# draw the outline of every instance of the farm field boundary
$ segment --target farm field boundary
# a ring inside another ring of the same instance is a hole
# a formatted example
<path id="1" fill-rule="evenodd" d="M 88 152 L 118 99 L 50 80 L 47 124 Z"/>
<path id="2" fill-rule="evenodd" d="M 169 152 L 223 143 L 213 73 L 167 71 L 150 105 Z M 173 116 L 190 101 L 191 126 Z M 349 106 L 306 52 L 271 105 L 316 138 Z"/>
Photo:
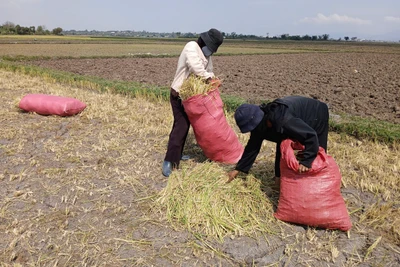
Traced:
<path id="1" fill-rule="evenodd" d="M 9 56 L 16 57 L 20 56 L 55 57 L 66 58 L 71 57 L 75 58 L 94 57 L 121 57 L 144 56 L 148 55 L 153 56 L 178 56 L 183 46 L 186 42 L 196 39 L 180 38 L 148 38 L 126 37 L 80 36 L 23 36 L 7 35 L 5 36 L 0 36 L 1 51 L 0 56 Z M 250 55 L 273 54 L 308 53 L 329 53 L 333 52 L 348 53 L 373 53 L 400 54 L 400 44 L 396 43 L 350 42 L 320 41 L 303 41 L 277 40 L 256 40 L 234 39 L 225 39 L 224 44 L 215 56 L 226 55 Z"/>

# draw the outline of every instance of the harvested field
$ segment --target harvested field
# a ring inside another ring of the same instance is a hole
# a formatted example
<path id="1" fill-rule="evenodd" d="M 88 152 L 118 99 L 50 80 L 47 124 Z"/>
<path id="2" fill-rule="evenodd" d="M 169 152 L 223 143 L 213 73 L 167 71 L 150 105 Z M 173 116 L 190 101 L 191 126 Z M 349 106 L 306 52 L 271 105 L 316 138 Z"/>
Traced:
<path id="1" fill-rule="evenodd" d="M 221 173 L 220 183 L 212 184 L 219 192 L 233 194 L 239 189 L 250 189 L 265 196 L 262 204 L 264 208 L 248 221 L 269 222 L 256 234 L 226 233 L 221 240 L 212 238 L 200 223 L 191 231 L 178 221 L 168 219 L 166 207 L 159 200 L 169 183 L 161 174 L 161 166 L 172 121 L 169 103 L 131 98 L 45 82 L 41 79 L 0 71 L 0 167 L 3 171 L 0 175 L 0 230 L 2 237 L 0 244 L 0 261 L 2 266 L 398 266 L 400 262 L 399 176 L 400 156 L 398 145 L 388 146 L 332 133 L 329 136 L 330 152 L 340 166 L 343 177 L 343 193 L 354 226 L 350 233 L 317 229 L 283 223 L 273 218 L 272 212 L 276 207 L 279 193 L 271 188 L 275 144 L 266 142 L 250 176 L 225 185 L 223 173 L 230 167 L 206 163 L 191 133 L 184 153 L 193 154 L 195 159 L 182 163 L 182 170 L 175 172 L 171 178 L 187 191 L 181 179 L 190 179 L 191 172 L 206 171 L 210 168 L 213 173 Z M 79 116 L 65 118 L 23 113 L 15 106 L 26 93 L 43 93 L 75 97 L 89 105 Z M 170 68 L 165 68 L 165 59 L 132 60 L 103 60 L 63 60 L 64 69 L 91 75 L 98 65 L 106 78 L 121 79 L 115 72 L 118 64 L 133 76 L 124 73 L 124 79 L 138 80 L 130 66 L 149 64 L 157 71 L 156 61 L 170 74 L 175 64 L 171 59 Z M 215 63 L 220 73 L 226 73 L 225 84 L 229 84 L 228 75 L 235 75 L 222 71 L 222 60 L 230 60 L 220 57 Z M 149 83 L 159 74 L 152 73 L 139 79 Z M 162 78 L 155 78 L 154 82 L 167 83 L 171 76 Z M 239 140 L 244 144 L 249 136 L 239 134 Z M 228 121 L 235 130 L 232 114 L 228 114 Z"/>
<path id="2" fill-rule="evenodd" d="M 138 98 L 99 92 L 82 82 L 79 88 L 56 83 L 51 79 L 32 77 L 0 70 L 0 202 L 0 266 L 400 266 L 400 168 L 400 148 L 398 143 L 387 145 L 334 133 L 329 134 L 329 152 L 339 165 L 342 176 L 342 191 L 353 225 L 349 233 L 320 229 L 285 223 L 273 217 L 280 194 L 272 187 L 275 144 L 265 141 L 250 174 L 226 184 L 226 172 L 234 167 L 207 162 L 191 131 L 184 151 L 193 159 L 181 162 L 181 168 L 168 179 L 161 176 L 161 167 L 173 118 L 168 103 L 155 98 Z M 244 43 L 227 42 L 221 52 L 232 53 L 236 56 L 214 56 L 215 74 L 223 79 L 222 93 L 238 96 L 255 103 L 291 94 L 307 95 L 327 102 L 333 112 L 369 117 L 400 123 L 400 80 L 398 47 L 344 43 L 321 46 L 317 43 Z M 17 46 L 7 40 L 1 56 L 48 56 L 65 58 L 22 62 L 53 69 L 113 80 L 133 81 L 169 88 L 178 58 L 129 58 L 131 54 L 146 53 L 161 54 L 158 42 L 146 47 L 136 44 L 124 45 L 120 42 L 99 45 L 93 39 L 89 45 L 63 39 L 56 44 L 39 39 L 33 44 L 31 39 L 26 40 L 26 45 Z M 75 117 L 43 116 L 21 112 L 16 106 L 21 98 L 27 93 L 42 93 L 75 97 L 86 103 L 88 108 Z M 181 48 L 182 42 L 162 46 L 166 53 L 176 54 Z M 243 145 L 249 136 L 239 134 L 230 112 L 226 116 Z M 237 55 L 243 44 L 245 53 L 261 53 L 265 55 Z M 280 48 L 284 52 L 303 51 L 298 54 L 276 54 Z M 111 56 L 120 58 L 78 58 Z"/>
<path id="3" fill-rule="evenodd" d="M 293 94 L 313 97 L 328 103 L 332 111 L 338 113 L 343 112 L 353 115 L 370 117 L 395 123 L 400 123 L 400 54 L 380 53 L 304 53 L 300 54 L 224 56 L 214 56 L 215 74 L 223 79 L 222 93 L 239 96 L 250 102 L 259 103 L 259 102 Z M 83 75 L 96 76 L 114 80 L 135 81 L 155 85 L 168 87 L 173 79 L 177 58 L 126 58 L 120 59 L 111 58 L 107 59 L 69 59 L 33 61 L 32 64 Z"/>

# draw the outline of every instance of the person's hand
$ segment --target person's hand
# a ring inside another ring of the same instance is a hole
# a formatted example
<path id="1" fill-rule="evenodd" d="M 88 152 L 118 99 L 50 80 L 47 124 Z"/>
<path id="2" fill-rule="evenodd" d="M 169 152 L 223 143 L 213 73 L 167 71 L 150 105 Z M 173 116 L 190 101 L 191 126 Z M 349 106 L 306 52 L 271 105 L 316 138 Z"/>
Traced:
<path id="1" fill-rule="evenodd" d="M 309 171 L 310 168 L 307 167 L 301 164 L 299 164 L 298 172 L 301 173 L 303 173 Z"/>
<path id="2" fill-rule="evenodd" d="M 227 183 L 229 183 L 233 180 L 234 180 L 237 175 L 238 175 L 239 171 L 235 170 L 232 171 L 228 173 L 228 179 Z"/>
<path id="3" fill-rule="evenodd" d="M 218 88 L 220 87 L 222 83 L 220 79 L 215 77 L 209 82 L 213 85 L 213 86 Z"/>

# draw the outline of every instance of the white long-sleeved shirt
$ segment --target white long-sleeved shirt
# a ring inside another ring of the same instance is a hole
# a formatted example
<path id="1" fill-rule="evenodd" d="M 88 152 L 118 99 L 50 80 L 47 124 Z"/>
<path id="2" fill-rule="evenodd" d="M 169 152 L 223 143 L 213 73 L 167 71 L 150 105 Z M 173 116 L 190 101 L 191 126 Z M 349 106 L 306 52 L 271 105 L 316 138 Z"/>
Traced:
<path id="1" fill-rule="evenodd" d="M 178 61 L 176 73 L 173 81 L 171 87 L 173 89 L 178 93 L 184 81 L 190 74 L 194 74 L 198 76 L 203 77 L 206 79 L 214 77 L 212 61 L 211 56 L 206 58 L 203 53 L 197 42 L 191 41 L 186 44 L 181 53 Z"/>

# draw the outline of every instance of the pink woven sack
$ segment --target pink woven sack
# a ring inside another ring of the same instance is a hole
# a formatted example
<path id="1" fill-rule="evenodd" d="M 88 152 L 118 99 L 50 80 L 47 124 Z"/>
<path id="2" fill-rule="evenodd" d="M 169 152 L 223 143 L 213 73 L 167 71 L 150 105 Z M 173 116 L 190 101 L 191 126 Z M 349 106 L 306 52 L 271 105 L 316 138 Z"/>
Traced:
<path id="1" fill-rule="evenodd" d="M 71 116 L 77 114 L 82 111 L 86 108 L 86 104 L 74 98 L 57 96 L 42 94 L 28 94 L 21 99 L 19 106 L 22 110 L 29 112 L 34 112 L 43 115 Z"/>
<path id="2" fill-rule="evenodd" d="M 287 139 L 281 143 L 281 152 L 282 154 L 280 164 L 281 173 L 280 196 L 277 210 L 274 215 L 278 219 L 288 222 L 316 227 L 346 231 L 350 229 L 352 225 L 345 203 L 340 191 L 341 181 L 341 176 L 339 168 L 334 159 L 325 153 L 324 149 L 320 147 L 317 157 L 312 164 L 312 168 L 308 172 L 300 174 L 298 171 L 299 164 L 293 150 L 304 150 L 302 145 L 291 140 Z"/>
<path id="3" fill-rule="evenodd" d="M 193 128 L 196 140 L 206 157 L 213 161 L 231 164 L 234 164 L 238 162 L 244 150 L 242 144 L 240 143 L 236 134 L 227 122 L 223 109 L 223 105 L 218 88 L 217 87 L 206 95 L 200 95 L 194 96 L 183 101 L 183 105 Z"/>

